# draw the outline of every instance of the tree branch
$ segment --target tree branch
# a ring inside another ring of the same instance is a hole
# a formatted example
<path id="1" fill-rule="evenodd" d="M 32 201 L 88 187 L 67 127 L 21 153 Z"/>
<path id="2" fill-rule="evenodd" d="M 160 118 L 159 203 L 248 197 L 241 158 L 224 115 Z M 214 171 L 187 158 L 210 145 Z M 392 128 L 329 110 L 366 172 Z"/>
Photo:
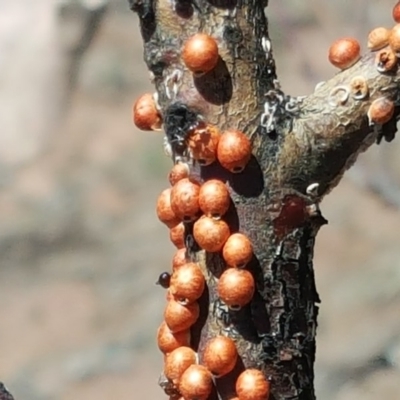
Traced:
<path id="1" fill-rule="evenodd" d="M 378 72 L 375 58 L 377 53 L 373 52 L 363 56 L 361 60 L 351 68 L 341 72 L 328 81 L 321 84 L 314 93 L 304 99 L 298 114 L 293 120 L 293 125 L 285 140 L 280 158 L 282 177 L 282 182 L 304 193 L 308 185 L 312 182 L 319 182 L 318 198 L 322 199 L 339 181 L 345 171 L 352 166 L 360 152 L 364 151 L 376 141 L 380 141 L 383 135 L 388 141 L 393 139 L 399 112 L 397 107 L 392 119 L 382 126 L 373 124 L 369 126 L 367 114 L 372 102 L 377 99 L 383 97 L 396 101 L 398 96 L 400 75 L 396 67 L 388 73 L 382 73 Z M 364 99 L 355 99 L 351 89 L 351 81 L 357 77 L 364 78 L 370 94 Z M 341 104 L 342 97 L 347 99 Z"/>
<path id="2" fill-rule="evenodd" d="M 0 382 L 0 400 L 14 400 L 13 396 L 8 392 L 4 385 Z"/>
<path id="3" fill-rule="evenodd" d="M 250 304 L 238 310 L 229 309 L 219 298 L 217 291 L 218 278 L 226 267 L 220 255 L 201 252 L 192 237 L 192 224 L 186 224 L 186 245 L 189 258 L 199 263 L 206 278 L 207 289 L 200 300 L 200 318 L 191 330 L 191 347 L 197 351 L 201 362 L 204 348 L 209 339 L 220 334 L 233 338 L 241 358 L 235 369 L 223 378 L 215 379 L 215 390 L 210 399 L 230 400 L 234 395 L 236 378 L 246 368 L 259 368 L 271 383 L 271 400 L 315 400 L 314 380 L 315 340 L 319 299 L 315 285 L 312 260 L 315 237 L 320 227 L 326 223 L 319 210 L 318 203 L 339 181 L 343 173 L 354 161 L 358 153 L 382 137 L 393 137 L 398 110 L 390 123 L 383 126 L 369 125 L 367 113 L 372 101 L 381 96 L 397 100 L 399 72 L 378 73 L 375 63 L 375 54 L 367 54 L 354 66 L 319 86 L 313 94 L 304 98 L 294 98 L 282 92 L 275 71 L 275 66 L 264 8 L 268 2 L 257 0 L 130 0 L 130 7 L 139 14 L 144 45 L 144 57 L 155 85 L 166 134 L 170 138 L 176 126 L 169 126 L 169 116 L 176 105 L 182 105 L 199 119 L 218 126 L 221 130 L 232 128 L 245 132 L 252 140 L 252 159 L 241 174 L 230 174 L 217 163 L 204 167 L 194 164 L 192 172 L 202 181 L 215 178 L 227 183 L 232 199 L 232 206 L 225 218 L 232 232 L 240 231 L 249 237 L 254 247 L 254 258 L 247 267 L 252 273 L 256 282 L 256 292 Z M 182 46 L 189 37 L 198 32 L 205 32 L 217 40 L 220 58 L 215 69 L 200 77 L 193 76 L 180 59 Z M 349 86 L 353 78 L 364 76 L 370 93 L 361 99 Z M 179 396 L 179 390 L 163 376 L 159 382 L 168 394 Z"/>

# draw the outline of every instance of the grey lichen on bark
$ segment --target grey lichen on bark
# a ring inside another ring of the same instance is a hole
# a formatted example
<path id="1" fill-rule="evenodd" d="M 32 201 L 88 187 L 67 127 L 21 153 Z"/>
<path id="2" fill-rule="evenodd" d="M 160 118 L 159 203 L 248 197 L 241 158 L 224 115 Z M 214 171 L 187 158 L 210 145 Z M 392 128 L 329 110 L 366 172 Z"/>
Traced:
<path id="1" fill-rule="evenodd" d="M 239 310 L 228 309 L 218 298 L 216 286 L 224 266 L 220 256 L 201 252 L 191 238 L 189 225 L 187 246 L 191 259 L 199 262 L 207 279 L 207 289 L 200 301 L 201 317 L 192 330 L 192 347 L 198 351 L 201 363 L 202 350 L 208 339 L 221 333 L 234 338 L 241 359 L 232 373 L 215 380 L 216 388 L 210 399 L 228 400 L 234 395 L 236 378 L 243 368 L 260 368 L 271 383 L 271 400 L 315 400 L 314 379 L 315 343 L 319 298 L 316 290 L 312 260 L 315 237 L 320 227 L 326 223 L 319 209 L 319 202 L 339 181 L 345 170 L 351 166 L 359 153 L 381 138 L 392 139 L 396 128 L 397 108 L 391 121 L 382 126 L 370 124 L 367 115 L 371 102 L 383 96 L 397 102 L 400 75 L 396 69 L 388 73 L 377 72 L 374 53 L 369 53 L 353 66 L 318 86 L 313 94 L 297 99 L 282 92 L 277 78 L 266 14 L 267 1 L 253 0 L 130 0 L 131 8 L 139 14 L 144 45 L 144 58 L 155 86 L 161 111 L 164 116 L 171 104 L 182 103 L 209 123 L 217 125 L 221 130 L 233 128 L 243 131 L 251 138 L 254 156 L 241 174 L 229 174 L 217 163 L 196 169 L 200 179 L 218 178 L 227 183 L 230 189 L 233 204 L 226 218 L 232 230 L 245 233 L 254 245 L 254 257 L 248 268 L 256 279 L 257 290 L 251 303 Z M 198 32 L 205 32 L 217 40 L 220 57 L 216 69 L 197 78 L 186 68 L 181 58 L 181 47 L 189 37 Z M 352 79 L 362 77 L 370 89 L 366 96 L 360 96 L 351 89 Z M 160 384 L 170 394 L 177 390 L 163 377 Z"/>

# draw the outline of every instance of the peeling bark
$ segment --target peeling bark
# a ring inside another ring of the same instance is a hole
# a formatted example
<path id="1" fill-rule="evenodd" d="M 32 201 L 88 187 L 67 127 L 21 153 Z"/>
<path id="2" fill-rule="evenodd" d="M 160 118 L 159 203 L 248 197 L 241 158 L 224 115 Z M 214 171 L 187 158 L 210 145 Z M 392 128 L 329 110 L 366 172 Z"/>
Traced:
<path id="1" fill-rule="evenodd" d="M 199 179 L 217 178 L 227 183 L 234 203 L 226 217 L 232 230 L 244 233 L 252 240 L 255 255 L 248 268 L 256 279 L 257 289 L 251 304 L 237 311 L 228 309 L 216 295 L 216 284 L 224 266 L 220 256 L 199 251 L 191 237 L 191 226 L 187 226 L 187 246 L 191 259 L 199 262 L 207 279 L 207 290 L 200 302 L 202 315 L 192 330 L 192 347 L 198 350 L 201 362 L 202 349 L 209 338 L 222 333 L 235 339 L 241 360 L 233 372 L 216 381 L 216 390 L 211 399 L 228 400 L 233 395 L 236 376 L 245 368 L 254 367 L 262 370 L 271 383 L 271 400 L 315 400 L 314 379 L 315 341 L 319 298 L 315 286 L 313 266 L 313 250 L 316 235 L 321 226 L 327 223 L 319 209 L 320 200 L 340 181 L 343 174 L 354 162 L 358 154 L 376 141 L 393 139 L 399 112 L 398 107 L 391 121 L 382 126 L 369 125 L 367 112 L 372 101 L 383 95 L 397 103 L 400 74 L 397 69 L 388 73 L 381 73 L 376 70 L 375 53 L 368 53 L 351 68 L 337 74 L 330 80 L 318 86 L 313 94 L 299 99 L 283 93 L 277 79 L 265 8 L 268 2 L 257 0 L 132 0 L 129 5 L 139 14 L 144 42 L 144 58 L 153 79 L 162 113 L 166 117 L 174 104 L 182 104 L 198 116 L 222 129 L 233 128 L 240 129 L 250 137 L 253 145 L 253 158 L 241 174 L 231 174 L 215 163 L 206 167 L 196 167 Z M 184 67 L 179 53 L 185 40 L 197 32 L 205 32 L 217 40 L 221 59 L 214 71 L 196 78 Z M 352 79 L 361 75 L 369 86 L 369 94 L 362 98 L 350 88 Z M 167 392 L 172 387 L 162 377 L 160 383 Z M 172 129 L 166 122 L 164 130 Z"/>

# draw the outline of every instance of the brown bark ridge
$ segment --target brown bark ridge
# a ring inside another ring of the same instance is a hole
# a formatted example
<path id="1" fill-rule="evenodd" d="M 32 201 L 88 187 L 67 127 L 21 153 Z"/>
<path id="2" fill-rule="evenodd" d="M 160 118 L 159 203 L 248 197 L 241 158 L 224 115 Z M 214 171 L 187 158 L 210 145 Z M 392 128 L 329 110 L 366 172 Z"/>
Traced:
<path id="1" fill-rule="evenodd" d="M 0 400 L 14 400 L 13 396 L 8 392 L 4 385 L 0 382 Z"/>
<path id="2" fill-rule="evenodd" d="M 399 112 L 398 103 L 400 74 L 397 67 L 386 73 L 377 72 L 375 53 L 367 53 L 352 67 L 337 74 L 329 81 L 319 84 L 310 96 L 295 98 L 282 92 L 277 78 L 266 14 L 267 0 L 130 0 L 131 9 L 138 13 L 144 44 L 144 57 L 155 86 L 167 136 L 171 140 L 183 133 L 194 119 L 201 118 L 223 129 L 232 128 L 240 129 L 250 137 L 253 145 L 253 158 L 241 174 L 229 174 L 217 163 L 204 167 L 195 166 L 201 179 L 217 178 L 225 181 L 230 189 L 233 202 L 227 217 L 231 230 L 245 233 L 253 241 L 254 258 L 248 267 L 255 277 L 257 289 L 251 304 L 239 310 L 228 309 L 216 295 L 216 284 L 224 266 L 220 256 L 199 251 L 191 236 L 191 227 L 187 226 L 187 247 L 191 259 L 199 262 L 207 278 L 207 291 L 201 299 L 201 317 L 192 330 L 192 346 L 201 354 L 207 340 L 220 333 L 235 339 L 241 361 L 229 375 L 215 380 L 215 390 L 210 399 L 228 400 L 234 395 L 236 377 L 245 368 L 254 367 L 262 370 L 270 382 L 271 388 L 270 400 L 315 400 L 314 379 L 315 342 L 319 299 L 315 286 L 313 266 L 313 252 L 315 237 L 320 227 L 327 222 L 320 213 L 319 202 L 339 181 L 343 174 L 354 162 L 358 154 L 376 141 L 393 139 Z M 186 39 L 198 32 L 208 33 L 218 41 L 220 59 L 216 68 L 203 76 L 195 77 L 185 67 L 181 59 L 181 48 Z M 372 101 L 382 96 L 394 100 L 396 107 L 393 118 L 384 125 L 369 124 L 367 113 Z M 350 89 L 354 77 L 363 77 L 369 88 L 369 94 L 363 98 Z M 169 395 L 175 388 L 162 376 L 159 383 Z M 180 112 L 181 124 L 171 123 Z"/>

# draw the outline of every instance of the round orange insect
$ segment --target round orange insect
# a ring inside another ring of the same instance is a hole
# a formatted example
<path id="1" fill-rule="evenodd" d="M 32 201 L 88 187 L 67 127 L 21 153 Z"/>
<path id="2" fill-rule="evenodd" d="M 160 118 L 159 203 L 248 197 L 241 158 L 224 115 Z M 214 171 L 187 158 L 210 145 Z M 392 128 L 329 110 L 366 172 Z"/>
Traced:
<path id="1" fill-rule="evenodd" d="M 204 33 L 198 33 L 188 39 L 184 45 L 182 52 L 182 58 L 187 68 L 192 72 L 196 74 L 204 74 L 214 69 L 218 62 L 219 56 L 218 46 L 214 38 Z"/>

